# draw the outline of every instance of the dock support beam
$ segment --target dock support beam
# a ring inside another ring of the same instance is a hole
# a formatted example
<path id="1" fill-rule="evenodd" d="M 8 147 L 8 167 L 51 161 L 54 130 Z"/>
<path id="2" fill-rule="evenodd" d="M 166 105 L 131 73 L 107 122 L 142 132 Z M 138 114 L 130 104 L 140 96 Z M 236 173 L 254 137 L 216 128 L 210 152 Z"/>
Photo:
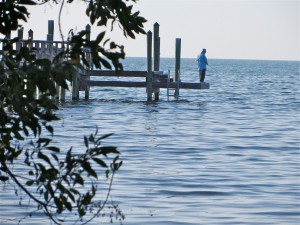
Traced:
<path id="1" fill-rule="evenodd" d="M 181 50 L 181 40 L 180 38 L 176 38 L 176 44 L 175 49 L 176 47 L 175 54 L 175 68 L 174 81 L 178 83 L 177 88 L 175 88 L 175 92 L 174 95 L 177 99 L 179 96 L 179 90 L 180 74 L 180 66 Z"/>
<path id="2" fill-rule="evenodd" d="M 152 101 L 152 84 L 153 80 L 152 65 L 152 33 L 153 32 L 149 31 L 147 33 L 147 76 L 146 80 L 147 86 L 147 99 L 148 101 Z"/>

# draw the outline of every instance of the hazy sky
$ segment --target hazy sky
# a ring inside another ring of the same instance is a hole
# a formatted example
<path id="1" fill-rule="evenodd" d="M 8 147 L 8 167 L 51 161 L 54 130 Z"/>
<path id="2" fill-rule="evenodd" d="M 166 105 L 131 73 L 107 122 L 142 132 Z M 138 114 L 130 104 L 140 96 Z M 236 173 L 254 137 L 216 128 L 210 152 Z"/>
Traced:
<path id="1" fill-rule="evenodd" d="M 195 58 L 203 48 L 207 48 L 207 57 L 212 58 L 239 59 L 257 59 L 300 60 L 300 0 L 139 0 L 137 4 L 134 4 L 134 10 L 139 11 L 148 21 L 145 25 L 145 31 L 153 30 L 153 24 L 157 21 L 160 25 L 161 51 L 161 57 L 175 57 L 175 38 L 181 38 L 181 57 Z M 25 25 L 25 37 L 27 37 L 27 31 L 31 28 L 34 32 L 34 39 L 45 39 L 47 32 L 47 19 L 54 19 L 57 23 L 58 11 L 58 7 L 49 8 L 41 6 L 31 10 L 31 15 L 27 25 Z M 67 6 L 63 12 L 64 16 L 62 22 L 64 34 L 67 35 L 69 28 L 76 28 L 80 30 L 84 28 L 88 21 L 85 17 L 84 5 L 79 5 L 75 1 L 72 6 Z M 141 35 L 134 40 L 128 40 L 122 36 L 120 30 L 110 35 L 120 44 L 125 45 L 125 50 L 128 56 L 146 56 L 146 35 Z M 61 40 L 58 31 L 58 26 L 56 23 L 54 40 Z M 95 35 L 99 28 L 93 28 L 92 35 Z"/>

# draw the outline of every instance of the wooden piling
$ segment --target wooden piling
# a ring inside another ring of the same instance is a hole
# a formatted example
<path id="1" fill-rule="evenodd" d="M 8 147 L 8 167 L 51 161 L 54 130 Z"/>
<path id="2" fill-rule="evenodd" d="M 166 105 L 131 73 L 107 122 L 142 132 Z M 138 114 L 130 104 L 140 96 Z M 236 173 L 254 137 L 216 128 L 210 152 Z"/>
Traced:
<path id="1" fill-rule="evenodd" d="M 154 25 L 153 43 L 154 50 L 153 53 L 154 71 L 159 71 L 160 63 L 160 48 L 159 50 L 160 45 L 159 30 L 159 25 L 160 24 L 156 23 Z"/>
<path id="2" fill-rule="evenodd" d="M 75 75 L 72 80 L 72 100 L 79 100 L 79 83 L 77 75 Z"/>
<path id="3" fill-rule="evenodd" d="M 89 40 L 90 40 L 91 27 L 88 23 L 86 26 L 86 39 Z M 86 69 L 90 70 L 92 69 L 91 56 L 91 55 L 89 51 L 86 55 L 86 58 L 89 63 L 89 68 Z M 85 99 L 88 100 L 89 98 L 89 87 L 86 83 L 84 86 L 85 86 Z M 89 75 L 85 74 L 85 76 L 88 76 L 83 80 L 85 81 L 89 80 Z"/>
<path id="4" fill-rule="evenodd" d="M 22 46 L 22 42 L 19 40 L 23 40 L 23 28 L 19 29 L 18 30 L 18 34 L 19 42 L 17 43 L 16 50 L 19 51 L 20 50 Z"/>
<path id="5" fill-rule="evenodd" d="M 72 79 L 72 100 L 79 100 L 79 77 L 76 75 L 74 75 Z"/>
<path id="6" fill-rule="evenodd" d="M 54 39 L 53 40 L 54 36 L 54 21 L 52 20 L 48 20 L 48 28 L 47 41 L 53 41 Z"/>
<path id="7" fill-rule="evenodd" d="M 28 39 L 33 39 L 33 30 L 31 28 L 28 32 Z"/>
<path id="8" fill-rule="evenodd" d="M 59 99 L 61 102 L 65 102 L 65 94 L 66 90 L 62 87 L 60 87 Z"/>
<path id="9" fill-rule="evenodd" d="M 52 61 L 53 55 L 53 42 L 52 44 L 54 33 L 54 21 L 52 20 L 48 20 L 48 30 L 47 39 L 48 43 L 44 46 L 50 54 L 47 58 L 51 61 Z M 59 85 L 56 83 L 55 82 L 56 91 L 56 95 L 52 97 L 55 99 L 56 100 L 58 100 L 59 99 L 60 91 Z"/>
<path id="10" fill-rule="evenodd" d="M 34 40 L 33 39 L 33 31 L 31 28 L 28 32 L 28 39 Z M 31 48 L 33 47 L 33 43 L 31 41 L 29 44 L 30 49 Z"/>
<path id="11" fill-rule="evenodd" d="M 152 82 L 153 78 L 152 67 L 152 33 L 153 32 L 149 31 L 147 33 L 147 76 L 146 80 L 147 86 L 147 100 L 150 101 L 152 100 Z"/>
<path id="12" fill-rule="evenodd" d="M 53 49 L 53 45 L 52 41 L 53 43 L 54 33 L 54 21 L 52 20 L 48 20 L 48 28 L 47 41 L 51 42 L 47 44 L 49 45 L 45 46 L 48 48 L 50 55 L 50 59 L 52 62 L 53 51 L 52 53 Z"/>
<path id="13" fill-rule="evenodd" d="M 177 98 L 179 97 L 179 90 L 180 74 L 180 65 L 181 49 L 181 40 L 180 38 L 176 38 L 175 49 L 175 68 L 174 81 L 178 83 L 177 89 L 176 87 L 175 90 L 174 96 Z"/>
<path id="14" fill-rule="evenodd" d="M 152 70 L 156 71 L 159 71 L 160 69 L 160 46 L 159 29 L 159 24 L 156 22 L 154 25 L 153 43 L 153 54 L 154 69 Z M 154 94 L 154 98 L 155 100 L 159 100 L 159 95 L 160 89 L 158 88 L 154 89 L 153 90 Z"/>

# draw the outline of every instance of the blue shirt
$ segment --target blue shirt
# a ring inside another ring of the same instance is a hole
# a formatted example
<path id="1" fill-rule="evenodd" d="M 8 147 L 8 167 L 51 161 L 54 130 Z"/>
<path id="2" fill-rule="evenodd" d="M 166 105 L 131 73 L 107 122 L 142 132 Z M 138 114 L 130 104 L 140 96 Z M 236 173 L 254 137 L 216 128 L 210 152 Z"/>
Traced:
<path id="1" fill-rule="evenodd" d="M 206 70 L 207 60 L 206 56 L 204 55 L 206 54 L 200 54 L 200 58 L 199 56 L 197 60 L 198 62 L 198 66 L 199 70 Z"/>

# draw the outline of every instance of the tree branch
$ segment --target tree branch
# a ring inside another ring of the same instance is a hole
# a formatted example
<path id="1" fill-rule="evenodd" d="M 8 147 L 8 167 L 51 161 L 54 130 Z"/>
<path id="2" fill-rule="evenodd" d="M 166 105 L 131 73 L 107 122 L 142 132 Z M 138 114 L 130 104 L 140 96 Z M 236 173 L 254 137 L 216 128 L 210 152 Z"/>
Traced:
<path id="1" fill-rule="evenodd" d="M 5 168 L 8 174 L 21 189 L 32 199 L 37 203 L 41 205 L 44 209 L 46 213 L 49 217 L 54 223 L 59 225 L 61 223 L 59 223 L 54 219 L 52 213 L 51 215 L 51 211 L 50 213 L 47 206 L 48 205 L 43 202 L 39 200 L 28 191 L 19 181 L 16 177 L 10 170 L 5 164 Z"/>

